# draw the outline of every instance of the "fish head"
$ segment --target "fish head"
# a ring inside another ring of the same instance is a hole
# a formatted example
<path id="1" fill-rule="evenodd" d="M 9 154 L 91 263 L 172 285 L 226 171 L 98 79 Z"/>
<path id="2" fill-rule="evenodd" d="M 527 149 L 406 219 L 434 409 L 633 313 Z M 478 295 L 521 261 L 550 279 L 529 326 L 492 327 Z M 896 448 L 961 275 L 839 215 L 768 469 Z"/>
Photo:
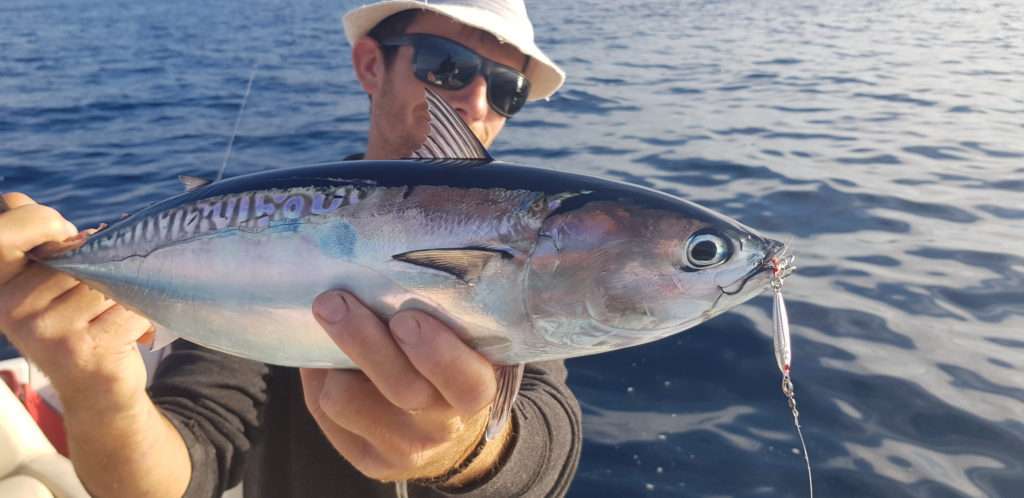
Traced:
<path id="1" fill-rule="evenodd" d="M 777 260 L 785 255 L 785 245 L 766 237 L 732 219 L 692 203 L 672 198 L 674 202 L 642 203 L 616 202 L 593 202 L 550 218 L 532 258 L 528 277 L 528 307 L 535 324 L 548 341 L 576 348 L 582 354 L 618 349 L 653 341 L 692 327 L 722 313 L 762 292 L 769 286 Z"/>

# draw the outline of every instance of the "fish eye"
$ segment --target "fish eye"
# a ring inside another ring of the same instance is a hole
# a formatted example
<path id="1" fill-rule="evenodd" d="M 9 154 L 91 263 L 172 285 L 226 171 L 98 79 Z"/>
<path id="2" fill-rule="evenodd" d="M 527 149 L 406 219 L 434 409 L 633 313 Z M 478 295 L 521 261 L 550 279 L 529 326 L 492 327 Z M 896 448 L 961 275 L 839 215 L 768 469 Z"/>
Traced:
<path id="1" fill-rule="evenodd" d="M 728 260 L 731 255 L 731 247 L 727 239 L 717 234 L 713 233 L 704 232 L 693 235 L 688 241 L 685 250 L 686 262 L 687 266 L 696 269 L 706 269 L 721 264 Z"/>

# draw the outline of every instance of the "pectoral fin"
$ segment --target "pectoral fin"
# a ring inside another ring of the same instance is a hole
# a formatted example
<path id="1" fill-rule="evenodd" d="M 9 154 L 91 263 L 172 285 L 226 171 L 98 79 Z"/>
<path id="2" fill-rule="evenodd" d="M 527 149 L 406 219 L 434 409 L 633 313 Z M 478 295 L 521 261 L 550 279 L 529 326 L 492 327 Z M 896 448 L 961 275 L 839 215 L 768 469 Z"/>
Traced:
<path id="1" fill-rule="evenodd" d="M 485 248 L 458 248 L 456 249 L 433 249 L 414 251 L 394 255 L 393 259 L 420 266 L 430 268 L 448 273 L 467 283 L 475 281 L 480 275 L 487 264 L 495 258 L 510 259 L 512 255 L 504 251 Z"/>

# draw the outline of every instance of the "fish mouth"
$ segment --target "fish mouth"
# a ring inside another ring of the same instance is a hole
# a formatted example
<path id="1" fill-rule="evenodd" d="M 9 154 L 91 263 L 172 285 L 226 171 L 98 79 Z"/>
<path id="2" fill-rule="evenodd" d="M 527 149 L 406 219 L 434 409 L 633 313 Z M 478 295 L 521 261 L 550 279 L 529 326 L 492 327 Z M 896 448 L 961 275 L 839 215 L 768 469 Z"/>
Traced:
<path id="1" fill-rule="evenodd" d="M 767 272 L 774 273 L 773 278 L 784 279 L 794 272 L 797 267 L 793 264 L 796 255 L 789 254 L 789 247 L 783 243 L 769 239 L 764 257 L 747 273 L 733 282 L 725 286 L 718 286 L 721 293 L 719 299 L 723 295 L 733 296 L 742 292 L 748 282 L 760 274 Z M 729 291 L 729 287 L 738 286 L 735 290 Z"/>

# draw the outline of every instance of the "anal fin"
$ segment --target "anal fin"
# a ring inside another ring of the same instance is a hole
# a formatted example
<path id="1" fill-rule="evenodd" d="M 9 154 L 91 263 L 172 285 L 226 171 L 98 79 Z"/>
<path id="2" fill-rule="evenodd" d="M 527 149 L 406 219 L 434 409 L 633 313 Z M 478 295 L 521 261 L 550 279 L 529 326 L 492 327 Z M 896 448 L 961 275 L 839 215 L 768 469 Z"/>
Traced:
<path id="1" fill-rule="evenodd" d="M 494 403 L 492 405 L 485 435 L 486 440 L 491 441 L 499 435 L 511 418 L 511 412 L 523 378 L 525 364 L 521 364 L 498 367 L 496 374 L 497 378 L 497 391 Z"/>
<path id="2" fill-rule="evenodd" d="M 162 326 L 154 324 L 155 332 L 152 344 L 150 347 L 150 351 L 156 351 L 164 348 L 179 338 L 177 334 Z"/>

